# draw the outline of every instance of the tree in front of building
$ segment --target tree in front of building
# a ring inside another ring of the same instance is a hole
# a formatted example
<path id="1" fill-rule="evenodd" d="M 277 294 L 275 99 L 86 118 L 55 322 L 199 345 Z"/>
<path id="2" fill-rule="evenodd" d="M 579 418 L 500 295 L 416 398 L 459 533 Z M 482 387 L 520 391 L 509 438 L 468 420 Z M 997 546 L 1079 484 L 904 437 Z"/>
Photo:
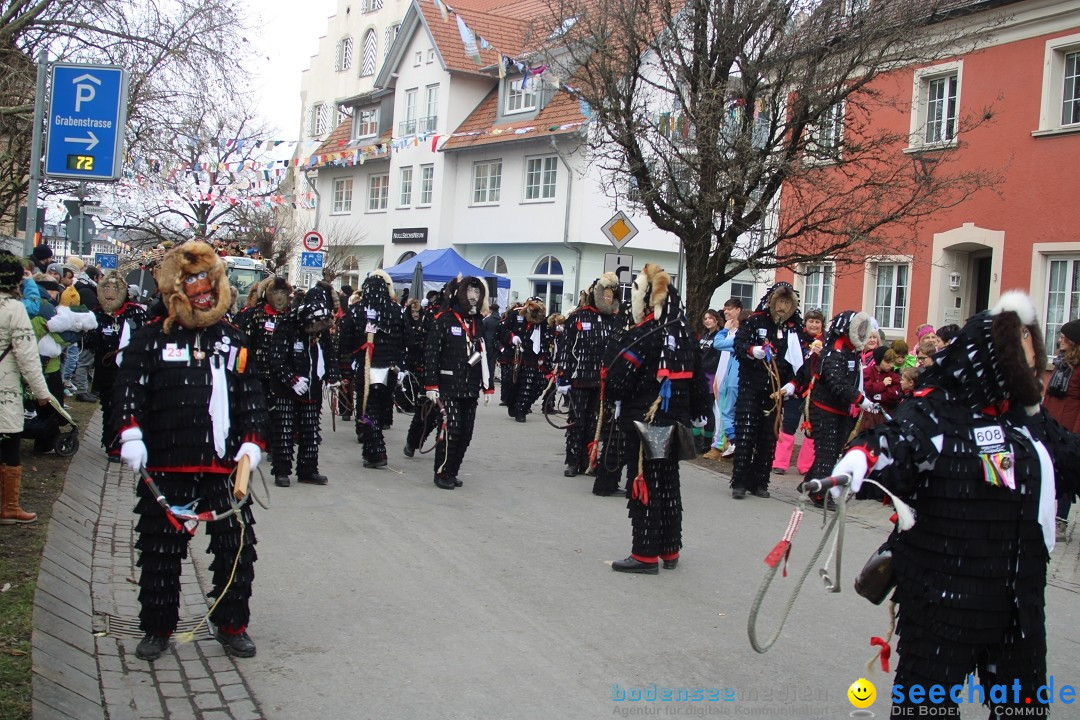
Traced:
<path id="1" fill-rule="evenodd" d="M 967 0 L 902 0 L 874 4 L 849 0 L 608 0 L 549 0 L 548 62 L 566 77 L 564 88 L 577 96 L 590 123 L 586 136 L 590 158 L 609 180 L 607 191 L 619 204 L 642 209 L 656 226 L 679 237 L 685 254 L 687 307 L 690 317 L 701 318 L 715 290 L 741 272 L 791 268 L 826 259 L 841 263 L 892 251 L 896 233 L 998 181 L 991 170 L 963 171 L 954 166 L 955 152 L 904 153 L 911 136 L 908 126 L 897 128 L 873 122 L 877 111 L 897 112 L 896 94 L 883 92 L 879 81 L 890 72 L 971 50 L 995 23 L 948 20 Z M 939 109 L 948 122 L 940 147 L 954 146 L 993 115 L 989 107 L 958 116 L 946 93 Z"/>

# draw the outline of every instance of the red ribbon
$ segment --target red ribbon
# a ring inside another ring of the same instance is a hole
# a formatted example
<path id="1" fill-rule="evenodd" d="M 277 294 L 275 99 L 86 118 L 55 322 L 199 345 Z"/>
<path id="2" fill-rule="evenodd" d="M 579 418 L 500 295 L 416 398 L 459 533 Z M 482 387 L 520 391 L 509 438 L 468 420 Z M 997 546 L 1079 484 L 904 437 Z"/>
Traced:
<path id="1" fill-rule="evenodd" d="M 649 503 L 648 489 L 644 477 L 643 473 L 639 473 L 633 480 L 631 498 L 637 500 L 647 506 Z"/>
<path id="2" fill-rule="evenodd" d="M 774 547 L 765 558 L 765 562 L 769 567 L 773 567 L 783 559 L 784 563 L 782 570 L 783 577 L 787 577 L 786 567 L 787 563 L 787 559 L 790 553 L 791 546 L 791 542 L 787 540 L 781 540 Z"/>
<path id="3" fill-rule="evenodd" d="M 880 647 L 879 658 L 880 658 L 881 666 L 883 672 L 889 672 L 889 660 L 891 656 L 891 645 L 882 638 L 874 636 L 870 640 L 870 645 Z"/>

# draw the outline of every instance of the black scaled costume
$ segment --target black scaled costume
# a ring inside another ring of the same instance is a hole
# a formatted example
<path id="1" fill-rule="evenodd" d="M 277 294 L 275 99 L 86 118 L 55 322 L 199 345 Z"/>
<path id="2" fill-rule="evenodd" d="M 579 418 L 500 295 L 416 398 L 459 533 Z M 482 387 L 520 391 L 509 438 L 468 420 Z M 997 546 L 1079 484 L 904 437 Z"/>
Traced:
<path id="1" fill-rule="evenodd" d="M 603 414 L 599 450 L 596 464 L 593 494 L 601 496 L 629 496 L 629 492 L 619 489 L 626 461 L 626 438 L 621 419 L 621 402 L 616 402 L 606 390 L 603 395 Z M 604 351 L 603 366 L 605 376 L 610 365 L 624 346 L 622 341 L 625 334 L 635 325 L 630 302 L 623 302 L 614 318 L 614 323 Z"/>
<path id="2" fill-rule="evenodd" d="M 633 530 L 632 556 L 612 564 L 615 571 L 656 573 L 661 558 L 668 569 L 676 566 L 681 546 L 682 508 L 678 460 L 672 443 L 663 457 L 645 460 L 641 439 L 632 421 L 643 421 L 657 427 L 672 427 L 679 424 L 688 429 L 693 419 L 706 413 L 709 405 L 708 390 L 702 374 L 698 370 L 699 354 L 669 276 L 665 271 L 650 262 L 635 279 L 632 300 L 635 325 L 622 336 L 619 349 L 610 365 L 605 385 L 612 399 L 621 403 L 621 418 L 626 438 L 627 477 L 632 492 L 628 507 Z"/>
<path id="3" fill-rule="evenodd" d="M 509 408 L 517 392 L 520 361 L 520 356 L 512 342 L 513 337 L 522 333 L 526 323 L 524 316 L 519 311 L 522 304 L 518 304 L 509 308 L 502 319 L 498 331 L 499 345 L 498 349 L 497 362 L 500 368 L 500 404 Z"/>
<path id="4" fill-rule="evenodd" d="M 237 325 L 248 335 L 249 353 L 249 370 L 261 381 L 268 400 L 268 405 L 272 403 L 271 363 L 270 358 L 275 330 L 288 311 L 292 289 L 287 281 L 279 277 L 272 277 L 260 282 L 256 294 L 256 304 L 240 313 Z"/>
<path id="5" fill-rule="evenodd" d="M 508 414 L 519 422 L 525 422 L 533 404 L 543 392 L 551 366 L 552 330 L 548 324 L 543 302 L 535 297 L 530 299 L 516 312 L 522 320 L 508 326 L 513 328 L 509 333 L 509 343 L 515 352 L 511 366 L 513 387 L 507 401 Z"/>
<path id="6" fill-rule="evenodd" d="M 195 511 L 228 511 L 232 492 L 231 473 L 240 454 L 253 455 L 256 466 L 265 444 L 267 419 L 260 383 L 247 370 L 246 337 L 236 328 L 221 320 L 231 299 L 223 262 L 207 243 L 188 242 L 168 252 L 156 276 L 167 316 L 133 331 L 115 381 L 113 426 L 121 431 L 124 461 L 147 469 L 170 505 L 181 506 L 197 501 Z M 155 659 L 165 647 L 154 639 L 166 638 L 177 628 L 181 563 L 186 556 L 190 534 L 170 520 L 145 483 L 138 483 L 136 506 L 140 576 L 140 626 L 147 635 L 136 654 L 145 659 Z M 240 511 L 245 531 L 235 515 L 208 524 L 213 589 L 209 595 L 221 598 L 211 616 L 228 651 L 250 657 L 256 650 L 246 635 L 256 556 L 251 507 L 245 503 Z M 187 285 L 208 287 L 212 305 L 202 310 L 184 292 Z"/>
<path id="7" fill-rule="evenodd" d="M 479 310 L 484 305 L 485 285 L 477 277 L 469 276 L 448 286 L 445 299 L 448 305 L 435 317 L 428 333 L 424 367 L 424 386 L 430 400 L 441 405 L 442 423 L 436 442 L 434 483 L 442 489 L 453 489 L 461 484 L 458 475 L 462 461 L 472 437 L 479 391 L 489 395 L 493 392 L 484 355 L 481 320 Z"/>
<path id="8" fill-rule="evenodd" d="M 318 464 L 321 435 L 320 425 L 324 382 L 336 386 L 339 378 L 338 363 L 329 331 L 332 321 L 332 298 L 320 284 L 307 291 L 301 304 L 277 323 L 271 347 L 270 368 L 274 402 L 272 411 L 273 429 L 272 469 L 276 486 L 289 486 L 293 463 L 293 450 L 296 445 L 296 475 L 300 482 L 325 486 L 329 479 L 319 473 Z"/>
<path id="9" fill-rule="evenodd" d="M 364 467 L 386 467 L 387 459 L 383 429 L 386 415 L 393 413 L 393 399 L 388 379 L 392 367 L 397 368 L 403 366 L 403 322 L 401 310 L 397 304 L 391 279 L 380 269 L 371 272 L 361 285 L 361 299 L 352 305 L 342 322 L 339 336 L 343 374 L 348 370 L 355 378 L 357 410 L 356 415 L 356 431 L 358 440 L 363 444 Z"/>
<path id="10" fill-rule="evenodd" d="M 616 322 L 618 279 L 614 273 L 605 273 L 592 284 L 587 292 L 585 303 L 571 312 L 564 322 L 564 331 L 558 342 L 559 386 L 569 393 L 569 410 L 565 449 L 565 475 L 571 477 L 590 468 L 590 444 L 594 441 L 601 399 L 600 395 L 602 378 L 606 371 L 603 366 L 604 354 Z"/>
<path id="11" fill-rule="evenodd" d="M 734 464 L 731 484 L 733 497 L 742 498 L 747 492 L 767 498 L 771 464 L 777 440 L 774 430 L 775 414 L 779 411 L 774 393 L 793 379 L 802 362 L 801 335 L 802 322 L 798 312 L 798 297 L 790 283 L 780 282 L 770 287 L 754 312 L 739 327 L 734 340 L 734 355 L 739 361 L 739 386 L 734 412 L 735 436 Z M 770 376 L 770 367 L 775 369 L 776 377 Z"/>
<path id="12" fill-rule="evenodd" d="M 934 365 L 924 371 L 918 391 L 898 406 L 893 418 L 856 437 L 834 472 L 852 474 L 856 491 L 864 472 L 913 506 L 915 525 L 890 536 L 896 587 L 892 600 L 898 603 L 898 663 L 894 682 L 905 687 L 943 685 L 947 694 L 939 710 L 956 710 L 947 692 L 977 668 L 988 700 L 992 684 L 1007 684 L 1007 712 L 992 707 L 991 717 L 1044 712 L 1045 706 L 1035 691 L 1046 681 L 1046 646 L 1044 594 L 1049 553 L 1055 542 L 1055 479 L 1071 492 L 1080 486 L 1080 437 L 1064 430 L 1040 405 L 1041 368 L 1046 358 L 1036 313 L 1025 294 L 1007 292 L 994 308 L 972 317 L 952 344 L 934 356 Z M 891 717 L 918 717 L 920 708 L 908 702 L 893 707 Z M 1013 682 L 1019 682 L 1018 704 L 1013 702 Z"/>
<path id="13" fill-rule="evenodd" d="M 863 378 L 861 352 L 871 331 L 871 318 L 864 312 L 842 311 L 832 319 L 820 357 L 820 364 L 814 376 L 810 398 L 809 417 L 815 451 L 815 460 L 805 480 L 826 477 L 839 458 L 856 424 L 852 406 L 864 406 L 868 411 L 872 405 L 862 393 Z M 823 498 L 815 497 L 815 503 L 823 502 Z"/>
<path id="14" fill-rule="evenodd" d="M 114 386 L 119 364 L 122 360 L 121 350 L 130 342 L 132 332 L 146 324 L 146 313 L 142 306 L 129 301 L 127 285 L 119 272 L 109 272 L 99 283 L 97 293 L 100 306 L 93 311 L 98 326 L 84 335 L 82 347 L 94 349 L 94 372 L 92 389 L 99 396 L 102 408 L 102 416 L 107 419 L 113 416 Z M 102 434 L 102 445 L 108 454 L 115 456 L 119 454 L 119 438 L 114 429 L 107 426 Z"/>
<path id="15" fill-rule="evenodd" d="M 427 335 L 442 304 L 441 291 L 438 297 L 425 309 L 418 300 L 412 298 L 406 306 L 404 317 L 404 348 L 406 368 L 416 382 L 412 386 L 415 393 L 413 413 L 403 453 L 409 457 L 413 457 L 416 450 L 422 446 L 436 425 L 439 418 L 439 412 L 427 398 L 423 389 L 424 367 Z"/>

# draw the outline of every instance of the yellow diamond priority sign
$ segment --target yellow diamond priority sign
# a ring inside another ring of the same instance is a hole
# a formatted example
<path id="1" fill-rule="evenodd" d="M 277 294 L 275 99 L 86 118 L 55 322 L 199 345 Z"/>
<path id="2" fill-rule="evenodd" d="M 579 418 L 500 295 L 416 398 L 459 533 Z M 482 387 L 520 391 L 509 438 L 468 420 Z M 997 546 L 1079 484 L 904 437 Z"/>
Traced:
<path id="1" fill-rule="evenodd" d="M 621 211 L 617 211 L 613 217 L 602 226 L 602 231 L 616 249 L 621 249 L 634 237 L 638 234 L 638 230 L 626 215 Z"/>

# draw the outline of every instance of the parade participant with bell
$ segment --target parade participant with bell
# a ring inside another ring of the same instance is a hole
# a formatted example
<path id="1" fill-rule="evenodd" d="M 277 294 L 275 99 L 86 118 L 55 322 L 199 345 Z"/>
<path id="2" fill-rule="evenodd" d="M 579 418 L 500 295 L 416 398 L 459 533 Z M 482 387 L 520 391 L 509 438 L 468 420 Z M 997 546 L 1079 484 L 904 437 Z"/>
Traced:
<path id="1" fill-rule="evenodd" d="M 233 483 L 230 475 L 239 460 L 246 457 L 253 469 L 259 464 L 265 447 L 267 418 L 261 386 L 247 370 L 248 347 L 241 331 L 221 320 L 231 300 L 224 264 L 208 243 L 193 241 L 175 247 L 165 257 L 156 277 L 166 315 L 132 332 L 114 386 L 113 427 L 119 430 L 122 460 L 137 473 L 146 470 L 168 505 L 222 513 L 232 508 Z M 140 576 L 140 627 L 145 635 L 135 651 L 138 658 L 153 661 L 165 651 L 178 622 L 181 562 L 186 556 L 191 535 L 161 504 L 146 482 L 138 482 L 136 507 Z M 216 637 L 228 653 L 240 657 L 254 657 L 257 648 L 247 633 L 256 554 L 251 507 L 245 502 L 237 513 L 208 524 L 214 606 L 209 618 L 217 627 Z"/>

